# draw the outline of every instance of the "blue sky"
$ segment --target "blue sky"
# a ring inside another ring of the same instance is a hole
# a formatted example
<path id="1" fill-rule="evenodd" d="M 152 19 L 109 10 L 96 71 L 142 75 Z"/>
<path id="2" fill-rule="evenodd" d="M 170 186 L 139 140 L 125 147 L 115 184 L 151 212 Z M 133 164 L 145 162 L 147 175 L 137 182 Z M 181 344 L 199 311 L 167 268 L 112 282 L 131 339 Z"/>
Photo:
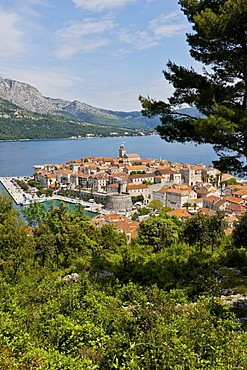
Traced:
<path id="1" fill-rule="evenodd" d="M 164 80 L 162 72 L 169 59 L 177 63 L 188 67 L 195 66 L 194 61 L 190 58 L 185 33 L 190 31 L 190 27 L 176 0 L 1 0 L 0 7 L 0 76 L 4 78 L 10 78 L 31 84 L 38 88 L 43 95 L 72 101 L 76 99 L 99 108 L 128 111 L 142 109 L 138 100 L 139 95 L 165 100 L 171 94 L 172 89 Z"/>

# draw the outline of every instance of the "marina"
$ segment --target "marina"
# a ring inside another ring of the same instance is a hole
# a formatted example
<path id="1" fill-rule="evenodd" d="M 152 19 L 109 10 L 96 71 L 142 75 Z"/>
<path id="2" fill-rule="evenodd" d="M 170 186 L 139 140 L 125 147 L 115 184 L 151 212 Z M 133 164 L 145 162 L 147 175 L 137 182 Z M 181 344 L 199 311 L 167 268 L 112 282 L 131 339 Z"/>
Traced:
<path id="1" fill-rule="evenodd" d="M 28 197 L 26 193 L 21 189 L 18 186 L 15 182 L 13 177 L 0 177 L 0 182 L 3 186 L 7 193 L 11 196 L 14 201 L 16 205 L 21 207 L 30 205 L 33 202 L 44 203 L 56 201 L 60 202 L 69 203 L 76 205 L 80 205 L 83 206 L 84 210 L 87 212 L 108 214 L 109 211 L 102 209 L 102 205 L 90 202 L 85 201 L 81 199 L 75 199 L 56 194 L 50 197 L 42 197 L 32 196 Z"/>

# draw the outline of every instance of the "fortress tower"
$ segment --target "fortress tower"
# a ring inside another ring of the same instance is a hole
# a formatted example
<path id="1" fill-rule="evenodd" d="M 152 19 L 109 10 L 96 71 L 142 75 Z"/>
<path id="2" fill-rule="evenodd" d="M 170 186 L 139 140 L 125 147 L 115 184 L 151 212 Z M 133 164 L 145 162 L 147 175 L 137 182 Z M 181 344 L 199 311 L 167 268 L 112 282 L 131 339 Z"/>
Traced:
<path id="1" fill-rule="evenodd" d="M 132 207 L 132 202 L 131 197 L 127 192 L 127 181 L 121 181 L 119 182 L 118 193 L 116 194 L 108 194 L 106 197 L 105 208 L 108 210 L 114 211 L 115 212 L 124 211 L 124 212 L 131 209 Z"/>

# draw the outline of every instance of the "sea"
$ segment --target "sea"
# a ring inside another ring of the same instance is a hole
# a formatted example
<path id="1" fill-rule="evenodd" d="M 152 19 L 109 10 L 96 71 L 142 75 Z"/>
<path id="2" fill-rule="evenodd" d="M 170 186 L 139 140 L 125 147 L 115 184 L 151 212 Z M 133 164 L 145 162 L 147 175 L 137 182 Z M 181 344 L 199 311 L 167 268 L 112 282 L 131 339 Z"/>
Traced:
<path id="1" fill-rule="evenodd" d="M 196 164 L 203 163 L 207 165 L 211 164 L 217 157 L 213 150 L 211 145 L 207 145 L 197 146 L 192 143 L 181 144 L 177 143 L 168 143 L 161 139 L 160 136 L 154 135 L 150 136 L 118 137 L 96 138 L 92 138 L 49 140 L 39 140 L 33 141 L 29 140 L 21 141 L 0 141 L 0 177 L 8 177 L 29 176 L 33 174 L 33 165 L 53 163 L 59 164 L 70 160 L 77 159 L 87 156 L 94 156 L 117 157 L 120 145 L 124 143 L 127 153 L 136 153 L 140 154 L 141 158 L 155 158 L 164 159 L 173 162 Z M 92 217 L 96 214 L 92 212 L 84 212 L 87 216 Z M 50 208 L 50 202 L 45 202 L 45 207 Z M 5 191 L 4 188 L 0 182 L 0 191 Z M 15 204 L 13 205 L 21 211 L 22 207 Z M 53 200 L 53 205 L 58 206 L 58 202 Z M 73 208 L 74 204 L 68 203 L 69 208 Z"/>
<path id="2" fill-rule="evenodd" d="M 0 141 L 0 177 L 8 176 L 25 176 L 33 174 L 33 165 L 53 163 L 59 164 L 70 160 L 77 159 L 87 156 L 94 156 L 117 157 L 120 144 L 124 143 L 127 153 L 136 153 L 140 154 L 141 158 L 151 158 L 164 159 L 173 162 L 196 164 L 203 163 L 207 166 L 212 163 L 213 160 L 217 160 L 217 156 L 213 150 L 212 145 L 206 144 L 197 146 L 192 143 L 181 144 L 179 143 L 168 143 L 163 140 L 157 135 L 149 136 L 118 137 L 96 138 L 92 138 L 48 140 L 39 140 L 33 141 L 29 140 L 21 141 Z"/>

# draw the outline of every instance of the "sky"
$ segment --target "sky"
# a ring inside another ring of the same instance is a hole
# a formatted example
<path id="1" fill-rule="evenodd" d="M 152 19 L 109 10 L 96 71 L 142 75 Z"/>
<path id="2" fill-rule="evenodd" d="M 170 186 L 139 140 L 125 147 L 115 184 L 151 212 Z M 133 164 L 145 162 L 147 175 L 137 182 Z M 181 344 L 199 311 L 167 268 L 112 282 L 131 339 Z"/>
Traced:
<path id="1" fill-rule="evenodd" d="M 181 10 L 177 0 L 0 0 L 0 76 L 20 81 L 33 85 L 45 96 L 64 99 L 71 101 L 76 100 L 100 108 L 122 111 L 141 110 L 139 95 L 165 101 L 172 94 L 172 88 L 165 80 L 162 72 L 166 67 L 168 60 L 187 67 L 194 66 L 195 63 L 189 54 L 189 48 L 186 42 L 186 32 L 190 32 L 190 25 Z"/>

